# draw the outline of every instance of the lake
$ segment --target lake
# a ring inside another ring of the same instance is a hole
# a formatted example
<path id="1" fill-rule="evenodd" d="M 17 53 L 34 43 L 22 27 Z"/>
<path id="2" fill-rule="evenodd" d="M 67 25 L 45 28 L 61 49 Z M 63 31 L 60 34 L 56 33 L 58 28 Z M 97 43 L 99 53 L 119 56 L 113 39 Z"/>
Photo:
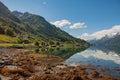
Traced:
<path id="1" fill-rule="evenodd" d="M 95 72 L 95 71 L 99 72 L 100 76 L 103 76 L 104 79 L 104 75 L 111 74 L 111 75 L 119 78 L 120 80 L 120 53 L 115 51 L 112 51 L 108 49 L 95 47 L 91 47 L 86 49 L 86 48 L 73 47 L 71 48 L 56 47 L 54 48 L 49 48 L 29 49 L 18 49 L 10 48 L 12 49 L 2 48 L 0 50 L 0 67 L 3 68 L 3 66 L 18 66 L 16 67 L 22 66 L 26 66 L 30 64 L 32 64 L 30 60 L 34 61 L 32 63 L 36 63 L 37 61 L 37 65 L 35 65 L 35 69 L 38 71 L 34 73 L 44 72 L 44 71 L 42 67 L 41 69 L 41 64 L 44 67 L 46 67 L 46 63 L 49 64 L 47 67 L 50 67 L 50 65 L 54 66 L 57 65 L 54 68 L 56 72 L 56 67 L 67 67 L 68 69 L 72 68 L 72 70 L 76 70 L 75 71 L 80 73 L 86 71 L 87 71 L 88 76 L 91 75 L 91 72 Z M 69 67 L 71 66 L 76 66 L 74 67 Z M 76 71 L 77 69 L 80 71 Z M 53 55 L 55 56 L 50 56 Z M 51 69 L 53 68 L 52 66 Z M 43 71 L 39 71 L 42 70 L 43 70 Z M 1 74 L 0 76 L 2 76 Z M 43 55 L 44 54 L 46 55 Z"/>
<path id="2" fill-rule="evenodd" d="M 58 48 L 42 49 L 36 50 L 34 51 L 39 51 L 40 54 L 45 54 L 59 56 L 63 58 L 64 58 L 65 61 L 63 63 L 68 65 L 69 66 L 85 65 L 89 65 L 93 66 L 98 70 L 100 70 L 102 68 L 106 70 L 106 73 L 108 73 L 115 76 L 120 77 L 120 54 L 119 50 L 111 50 L 104 47 L 92 47 L 85 49 L 87 48 L 79 48 L 75 47 L 77 48 Z"/>
<path id="3" fill-rule="evenodd" d="M 96 66 L 96 68 L 104 67 L 108 69 L 109 69 L 108 72 L 109 73 L 116 76 L 120 76 L 119 74 L 120 74 L 119 70 L 117 73 L 117 69 L 119 69 L 120 71 L 120 53 L 115 53 L 117 52 L 111 51 L 110 50 L 103 48 L 105 49 L 94 47 L 90 47 L 92 48 L 89 48 L 81 52 L 78 52 L 73 55 L 68 59 L 65 61 L 65 65 L 66 64 L 70 66 L 74 66 L 83 64 L 86 65 L 91 65 Z"/>

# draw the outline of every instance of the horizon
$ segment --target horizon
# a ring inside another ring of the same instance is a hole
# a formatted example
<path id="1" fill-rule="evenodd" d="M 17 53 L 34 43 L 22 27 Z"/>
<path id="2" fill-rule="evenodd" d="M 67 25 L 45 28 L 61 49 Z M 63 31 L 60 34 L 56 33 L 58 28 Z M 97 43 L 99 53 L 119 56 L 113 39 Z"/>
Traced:
<path id="1" fill-rule="evenodd" d="M 94 38 L 98 38 L 97 36 L 100 36 L 99 38 L 101 38 L 101 36 L 100 35 L 106 35 L 106 33 L 109 34 L 113 35 L 116 32 L 120 32 L 120 15 L 119 17 L 120 11 L 120 1 L 118 0 L 107 0 L 101 1 L 97 0 L 93 0 L 93 2 L 92 2 L 88 0 L 83 0 L 75 1 L 69 0 L 69 2 L 67 1 L 62 1 L 64 0 L 59 1 L 51 0 L 52 1 L 46 0 L 37 0 L 35 1 L 31 0 L 27 1 L 21 0 L 22 1 L 16 0 L 11 0 L 13 1 L 5 0 L 1 0 L 1 2 L 2 2 L 12 11 L 16 10 L 22 12 L 28 12 L 34 14 L 36 14 L 42 16 L 49 22 L 55 25 L 61 29 L 65 31 L 71 35 L 75 37 L 79 37 L 85 40 Z"/>

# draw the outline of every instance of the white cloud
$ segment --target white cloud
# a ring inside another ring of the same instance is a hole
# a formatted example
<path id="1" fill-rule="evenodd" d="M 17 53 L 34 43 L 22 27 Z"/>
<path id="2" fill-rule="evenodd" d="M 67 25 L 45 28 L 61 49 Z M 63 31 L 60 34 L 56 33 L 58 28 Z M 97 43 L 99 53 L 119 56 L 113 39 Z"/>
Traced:
<path id="1" fill-rule="evenodd" d="M 53 22 L 50 23 L 54 25 L 55 25 L 55 26 L 60 28 L 61 27 L 68 25 L 72 24 L 71 23 L 70 21 L 64 19 L 64 20 L 57 21 Z"/>
<path id="2" fill-rule="evenodd" d="M 120 33 L 120 25 L 116 25 L 112 27 L 113 28 L 108 29 L 95 32 L 92 34 L 85 33 L 80 36 L 81 39 L 88 40 L 94 39 L 98 40 L 106 36 L 111 37 L 118 33 Z"/>
<path id="3" fill-rule="evenodd" d="M 55 26 L 60 28 L 66 26 L 67 26 L 71 29 L 82 28 L 86 28 L 87 27 L 84 22 L 80 22 L 71 24 L 72 23 L 68 20 L 64 19 L 62 20 L 57 21 L 53 22 L 49 22 L 54 25 L 55 25 Z"/>
<path id="4" fill-rule="evenodd" d="M 88 33 L 85 33 L 81 35 L 80 38 L 86 40 L 88 39 L 89 35 Z"/>
<path id="5" fill-rule="evenodd" d="M 79 23 L 75 23 L 68 28 L 72 29 L 81 28 L 86 28 L 87 27 L 84 22 L 77 22 Z"/>

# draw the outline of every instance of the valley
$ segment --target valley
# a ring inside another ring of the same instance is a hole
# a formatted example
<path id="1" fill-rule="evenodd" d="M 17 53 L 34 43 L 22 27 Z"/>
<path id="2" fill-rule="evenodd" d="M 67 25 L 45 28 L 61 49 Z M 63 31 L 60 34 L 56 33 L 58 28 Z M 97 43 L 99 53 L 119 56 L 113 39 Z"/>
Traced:
<path id="1" fill-rule="evenodd" d="M 60 2 L 54 0 L 44 2 L 41 0 L 36 1 L 28 0 L 30 1 L 25 0 L 9 2 L 9 0 L 1 0 L 0 3 L 0 80 L 120 80 L 120 25 L 112 25 L 117 23 L 117 17 L 113 16 L 113 12 L 116 11 L 118 6 L 119 1 L 115 0 L 118 2 L 114 4 L 116 5 L 107 4 L 107 2 L 100 1 L 99 5 L 95 5 L 99 3 L 95 1 L 91 2 L 85 0 L 85 2 L 81 0 L 74 2 L 71 0 L 68 2 L 60 0 Z M 117 5 L 117 7 L 112 7 L 111 10 L 114 10 L 110 13 L 109 11 L 110 7 Z M 114 26 L 109 28 L 108 25 Z M 109 5 L 107 7 L 104 5 Z M 108 15 L 108 11 L 109 13 L 111 15 Z M 118 12 L 114 14 L 117 15 Z M 115 21 L 115 23 L 111 23 Z M 104 11 L 104 16 L 103 14 Z"/>

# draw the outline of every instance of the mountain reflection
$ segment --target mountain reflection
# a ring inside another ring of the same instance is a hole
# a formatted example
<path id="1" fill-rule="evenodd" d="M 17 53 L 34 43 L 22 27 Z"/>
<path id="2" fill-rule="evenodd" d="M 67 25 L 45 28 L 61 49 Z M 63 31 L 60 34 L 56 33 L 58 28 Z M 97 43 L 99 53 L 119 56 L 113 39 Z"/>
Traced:
<path id="1" fill-rule="evenodd" d="M 104 49 L 93 47 L 91 48 L 90 48 L 82 52 L 76 54 L 72 56 L 67 60 L 64 62 L 67 63 L 69 65 L 74 65 L 72 64 L 76 65 L 83 64 L 84 62 L 84 64 L 99 65 L 107 67 L 119 67 L 120 65 L 120 58 L 119 54 L 113 51 L 111 51 L 107 49 L 105 51 L 105 47 Z"/>
<path id="2" fill-rule="evenodd" d="M 65 59 L 67 59 L 73 55 L 79 52 L 81 52 L 85 50 L 87 48 L 50 48 L 46 49 L 42 48 L 40 49 L 35 49 L 34 51 L 37 53 L 50 55 L 59 56 Z"/>

